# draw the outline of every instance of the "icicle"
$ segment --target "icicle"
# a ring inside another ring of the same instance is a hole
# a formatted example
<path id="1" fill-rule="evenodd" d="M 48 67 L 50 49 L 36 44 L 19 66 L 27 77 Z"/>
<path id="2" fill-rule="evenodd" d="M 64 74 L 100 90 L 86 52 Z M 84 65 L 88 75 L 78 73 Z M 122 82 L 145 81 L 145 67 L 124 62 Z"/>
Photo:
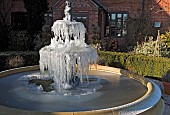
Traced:
<path id="1" fill-rule="evenodd" d="M 86 44 L 85 41 L 85 37 L 86 29 L 83 24 L 84 23 L 73 21 L 73 22 L 69 20 L 70 18 L 68 14 L 68 17 L 64 18 L 64 20 L 58 20 L 53 24 L 52 28 L 51 28 L 54 33 L 54 38 L 51 38 L 51 44 L 48 46 L 43 47 L 39 52 L 40 54 L 40 62 L 39 60 L 40 66 L 40 70 L 42 74 L 44 74 L 44 70 L 47 69 L 51 78 L 53 78 L 54 82 L 54 86 L 59 92 L 63 89 L 67 87 L 71 88 L 70 84 L 69 83 L 70 80 L 75 79 L 76 75 L 77 74 L 80 79 L 81 83 L 83 80 L 82 75 L 85 74 L 88 81 L 88 78 L 89 64 L 96 63 L 97 57 L 97 53 L 93 47 Z M 74 37 L 74 40 L 71 40 L 71 37 Z M 77 69 L 76 67 L 77 64 Z"/>

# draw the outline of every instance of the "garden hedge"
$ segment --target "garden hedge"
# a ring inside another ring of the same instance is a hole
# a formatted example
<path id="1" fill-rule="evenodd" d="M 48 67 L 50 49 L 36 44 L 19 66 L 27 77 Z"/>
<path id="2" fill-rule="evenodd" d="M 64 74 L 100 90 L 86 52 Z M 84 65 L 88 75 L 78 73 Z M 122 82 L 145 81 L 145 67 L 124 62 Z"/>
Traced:
<path id="1" fill-rule="evenodd" d="M 98 51 L 99 58 L 98 59 L 98 64 L 109 66 L 116 67 L 129 70 L 130 71 L 137 73 L 140 75 L 147 76 L 151 76 L 161 78 L 169 69 L 170 71 L 170 58 L 156 57 L 140 55 L 131 54 L 127 53 L 111 52 Z"/>
<path id="2" fill-rule="evenodd" d="M 139 75 L 148 76 L 152 76 L 160 78 L 169 70 L 170 70 L 170 58 L 154 57 L 146 56 L 142 55 L 138 55 L 126 53 L 112 52 L 106 51 L 108 52 L 102 51 L 98 51 L 98 56 L 99 54 L 98 60 L 98 64 L 125 69 L 139 74 Z M 25 66 L 38 65 L 39 63 L 39 56 L 38 52 L 0 52 L 0 71 L 11 68 Z M 10 63 L 9 65 L 9 60 L 14 60 L 12 64 Z M 15 65 L 15 61 L 17 63 L 22 63 L 18 65 Z M 20 57 L 19 58 L 15 59 L 16 57 Z"/>
<path id="3" fill-rule="evenodd" d="M 28 51 L 30 52 L 0 52 L 0 71 L 13 68 L 18 67 L 26 66 L 37 65 L 39 64 L 39 56 L 38 52 L 34 52 Z"/>

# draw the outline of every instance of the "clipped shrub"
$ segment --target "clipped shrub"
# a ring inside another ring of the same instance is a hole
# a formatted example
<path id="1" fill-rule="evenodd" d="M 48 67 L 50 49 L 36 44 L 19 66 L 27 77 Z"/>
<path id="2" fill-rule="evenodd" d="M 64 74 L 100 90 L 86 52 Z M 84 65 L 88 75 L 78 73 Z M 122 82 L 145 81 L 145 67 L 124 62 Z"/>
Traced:
<path id="1" fill-rule="evenodd" d="M 51 41 L 50 41 L 53 36 L 51 32 L 44 32 L 40 33 L 36 36 L 35 41 L 35 45 L 34 49 L 37 51 L 38 51 L 43 47 L 47 45 L 51 45 L 50 44 Z"/>
<path id="2" fill-rule="evenodd" d="M 126 62 L 126 66 L 125 68 L 129 70 L 137 73 L 144 76 L 149 76 L 162 77 L 166 71 L 168 71 L 170 68 L 170 64 L 169 66 L 170 60 L 170 59 L 166 58 L 156 57 L 149 56 L 139 55 L 133 55 L 128 57 Z"/>
<path id="3" fill-rule="evenodd" d="M 9 34 L 10 39 L 9 42 L 9 50 L 12 51 L 29 51 L 34 49 L 34 38 L 29 35 L 28 35 L 27 31 L 11 31 Z"/>
<path id="4" fill-rule="evenodd" d="M 0 52 L 0 71 L 7 69 L 9 69 L 17 67 L 25 66 L 38 65 L 39 63 L 39 56 L 38 52 Z"/>
<path id="5" fill-rule="evenodd" d="M 125 62 L 126 64 L 126 60 L 129 55 L 128 53 L 122 53 L 116 52 L 102 51 L 98 51 L 98 56 L 99 54 L 98 60 L 98 64 L 109 66 L 114 67 L 112 66 L 117 67 L 124 69 L 125 69 L 125 64 L 126 66 Z"/>
<path id="6" fill-rule="evenodd" d="M 10 68 L 15 67 L 19 67 L 24 65 L 24 60 L 22 56 L 18 55 L 19 56 L 11 56 L 6 59 L 6 66 Z"/>
<path id="7" fill-rule="evenodd" d="M 98 64 L 125 69 L 139 74 L 139 75 L 148 76 L 152 76 L 160 78 L 169 70 L 170 70 L 170 58 L 156 57 L 140 55 L 131 54 L 127 53 L 113 52 L 106 51 L 108 52 L 100 51 L 98 51 L 98 56 L 99 54 L 98 60 Z M 24 66 L 38 65 L 39 63 L 39 56 L 38 52 L 0 52 L 0 70 L 6 70 L 4 69 L 14 68 L 12 67 L 7 66 L 8 62 L 11 64 L 17 65 L 17 67 Z M 11 62 L 7 60 L 12 60 Z"/>
<path id="8" fill-rule="evenodd" d="M 102 48 L 102 50 L 107 51 L 117 51 L 118 49 L 118 42 L 110 38 L 106 37 L 104 39 L 103 38 L 101 42 Z"/>
<path id="9" fill-rule="evenodd" d="M 170 57 L 170 31 L 168 32 L 164 33 L 166 34 L 161 34 L 160 39 L 161 37 L 161 55 L 165 57 Z"/>
<path id="10" fill-rule="evenodd" d="M 158 44 L 156 39 L 156 42 L 152 36 L 149 37 L 146 37 L 144 42 L 141 44 L 137 43 L 137 45 L 134 49 L 135 53 L 138 54 L 142 54 L 148 56 L 160 56 L 159 51 L 159 46 L 160 48 L 159 43 Z"/>
<path id="11" fill-rule="evenodd" d="M 137 45 L 134 49 L 134 52 L 137 54 L 142 54 L 148 56 L 157 56 L 166 57 L 170 57 L 170 32 L 166 32 L 165 34 L 161 34 L 161 36 L 159 31 L 158 30 L 158 35 L 156 40 L 153 40 L 155 39 L 151 36 L 147 38 L 148 37 L 146 37 L 144 42 L 141 44 L 137 43 Z"/>
<path id="12" fill-rule="evenodd" d="M 169 32 L 165 32 L 165 34 L 161 34 L 161 41 L 167 44 L 167 47 L 170 48 L 170 30 Z"/>
<path id="13" fill-rule="evenodd" d="M 112 52 L 108 52 L 98 51 L 99 58 L 98 59 L 98 64 L 106 65 L 107 66 L 116 67 L 129 70 L 130 71 L 137 73 L 140 75 L 147 76 L 152 76 L 160 78 L 170 69 L 170 58 L 157 57 L 141 55 L 138 55 L 126 53 Z"/>

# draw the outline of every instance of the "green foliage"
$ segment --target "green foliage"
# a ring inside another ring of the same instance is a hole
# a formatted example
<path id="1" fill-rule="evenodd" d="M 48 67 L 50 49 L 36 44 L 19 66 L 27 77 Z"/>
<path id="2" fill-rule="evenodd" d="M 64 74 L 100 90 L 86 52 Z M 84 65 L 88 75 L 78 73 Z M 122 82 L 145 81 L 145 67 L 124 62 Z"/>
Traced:
<path id="1" fill-rule="evenodd" d="M 99 33 L 100 35 L 100 27 L 97 25 L 92 25 L 92 33 L 93 31 L 92 41 L 88 41 L 86 42 L 90 42 L 92 45 L 96 50 L 100 50 L 101 48 L 101 41 Z"/>
<path id="2" fill-rule="evenodd" d="M 116 51 L 118 46 L 118 43 L 114 40 L 108 37 L 109 38 L 106 37 L 101 39 L 100 36 L 100 31 L 101 31 L 99 26 L 97 25 L 92 25 L 92 30 L 93 34 L 92 38 L 92 42 L 91 42 L 93 47 L 97 50 L 112 51 Z"/>
<path id="3" fill-rule="evenodd" d="M 169 58 L 157 57 L 148 56 L 140 55 L 131 54 L 127 53 L 109 52 L 98 51 L 99 58 L 98 59 L 98 64 L 100 64 L 108 66 L 116 67 L 129 70 L 139 74 L 139 75 L 148 76 L 153 76 L 161 78 L 170 68 L 170 60 Z"/>
<path id="4" fill-rule="evenodd" d="M 99 34 L 100 32 L 100 27 L 97 25 L 92 25 L 93 34 Z M 98 35 L 98 37 L 99 37 L 99 36 Z"/>
<path id="5" fill-rule="evenodd" d="M 170 30 L 169 32 L 165 32 L 165 34 L 161 34 L 161 41 L 167 44 L 167 48 L 170 48 Z"/>
<path id="6" fill-rule="evenodd" d="M 23 57 L 22 57 L 18 55 L 16 56 L 11 56 L 6 59 L 6 66 L 10 68 L 11 67 L 19 67 L 23 65 L 24 63 Z"/>
<path id="7" fill-rule="evenodd" d="M 122 68 L 125 69 L 125 66 L 123 66 L 127 64 L 125 64 L 126 62 L 126 60 L 129 55 L 130 54 L 124 53 L 113 52 L 105 51 L 107 52 L 103 51 L 98 51 L 98 56 L 99 54 L 98 60 L 98 64 L 109 66 Z"/>
<path id="8" fill-rule="evenodd" d="M 33 40 L 34 38 L 29 35 L 28 35 L 27 31 L 11 31 L 9 34 L 9 39 L 10 37 L 9 44 L 9 50 L 12 51 L 26 51 L 33 50 L 34 46 Z"/>
<path id="9" fill-rule="evenodd" d="M 161 34 L 161 55 L 165 57 L 170 57 L 170 32 L 166 32 L 165 34 Z"/>
<path id="10" fill-rule="evenodd" d="M 168 32 L 164 33 L 166 34 L 161 34 L 161 37 L 158 30 L 158 35 L 156 40 L 153 40 L 155 39 L 151 36 L 147 38 L 148 37 L 146 37 L 144 42 L 141 44 L 137 43 L 137 45 L 134 49 L 134 52 L 137 54 L 142 54 L 148 56 L 159 56 L 166 57 L 170 57 L 170 33 Z"/>
<path id="11" fill-rule="evenodd" d="M 47 10 L 48 12 L 48 4 L 47 0 L 23 0 L 25 7 L 27 11 L 29 23 L 28 21 L 28 30 L 29 34 L 33 35 L 39 32 L 39 30 L 40 32 L 43 25 L 44 19 L 44 15 Z"/>
<path id="12" fill-rule="evenodd" d="M 14 68 L 14 67 L 29 66 L 34 65 L 38 65 L 39 59 L 39 57 L 38 52 L 0 52 L 0 71 L 7 69 Z"/>
<path id="13" fill-rule="evenodd" d="M 160 52 L 156 50 L 160 50 L 159 49 L 159 44 L 157 44 L 157 41 L 154 41 L 152 36 L 151 36 L 148 38 L 146 37 L 144 42 L 141 44 L 137 43 L 137 45 L 134 49 L 134 50 L 136 54 L 141 54 L 149 56 L 160 56 L 159 53 Z M 158 48 L 158 49 L 156 48 L 157 46 Z"/>
<path id="14" fill-rule="evenodd" d="M 133 46 L 136 46 L 138 41 L 138 43 L 143 43 L 141 42 L 145 41 L 145 36 L 152 36 L 156 35 L 156 30 L 157 29 L 153 28 L 153 26 L 150 15 L 149 16 L 149 12 L 145 12 L 145 15 L 141 17 L 137 18 L 133 18 L 129 17 L 128 22 L 128 36 L 127 36 L 128 38 L 126 42 L 128 50 L 131 50 L 129 51 L 133 50 Z"/>
<path id="15" fill-rule="evenodd" d="M 35 44 L 36 44 L 34 48 L 37 52 L 38 51 L 43 47 L 50 44 L 50 41 L 52 37 L 52 33 L 50 32 L 41 32 L 43 33 L 39 33 L 36 38 L 35 40 Z"/>
<path id="16" fill-rule="evenodd" d="M 170 71 L 169 69 L 163 77 L 162 80 L 168 82 L 170 82 Z"/>
<path id="17" fill-rule="evenodd" d="M 148 56 L 148 57 L 141 55 L 133 55 L 129 57 L 128 58 L 126 62 L 126 66 L 125 68 L 129 70 L 137 73 L 144 76 L 151 76 L 162 77 L 165 72 L 168 71 L 170 67 L 169 62 L 170 64 L 170 59 L 163 58 L 157 57 L 152 57 Z"/>
<path id="18" fill-rule="evenodd" d="M 113 39 L 107 38 L 103 38 L 102 41 L 102 50 L 107 51 L 117 51 L 118 49 L 118 43 Z"/>

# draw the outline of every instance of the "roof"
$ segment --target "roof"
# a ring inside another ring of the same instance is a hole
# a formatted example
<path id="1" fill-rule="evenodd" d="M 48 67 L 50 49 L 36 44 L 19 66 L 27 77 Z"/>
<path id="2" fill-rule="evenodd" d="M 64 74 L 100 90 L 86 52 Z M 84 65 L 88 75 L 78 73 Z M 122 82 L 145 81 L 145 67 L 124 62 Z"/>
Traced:
<path id="1" fill-rule="evenodd" d="M 106 6 L 103 5 L 100 1 L 101 0 L 91 0 L 92 4 L 93 3 L 100 8 L 107 12 L 107 10 Z M 57 0 L 57 1 L 52 7 L 54 8 L 61 0 Z"/>
<path id="2" fill-rule="evenodd" d="M 92 0 L 94 3 L 107 12 L 107 7 L 103 5 L 100 1 L 101 0 Z"/>

